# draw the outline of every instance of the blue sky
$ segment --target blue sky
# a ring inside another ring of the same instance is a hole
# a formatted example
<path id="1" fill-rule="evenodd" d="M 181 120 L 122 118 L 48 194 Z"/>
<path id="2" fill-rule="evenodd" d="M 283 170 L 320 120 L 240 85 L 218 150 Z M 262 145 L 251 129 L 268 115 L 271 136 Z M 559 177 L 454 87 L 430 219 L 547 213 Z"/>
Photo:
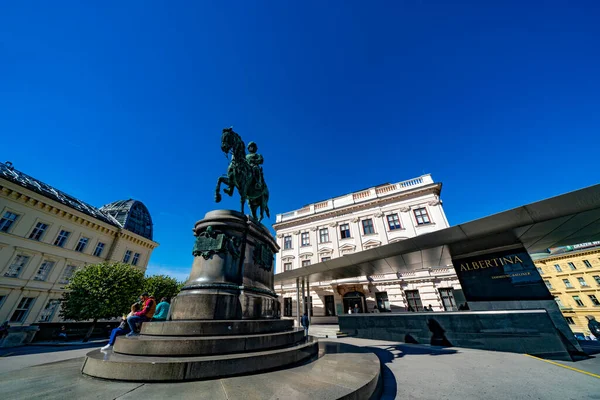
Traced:
<path id="1" fill-rule="evenodd" d="M 450 224 L 460 223 L 599 182 L 600 116 L 600 7 L 597 2 L 413 1 L 317 1 L 141 2 L 5 2 L 0 9 L 0 158 L 12 161 L 16 168 L 97 206 L 119 199 L 136 198 L 146 203 L 154 219 L 156 240 L 162 245 L 153 253 L 148 272 L 186 277 L 192 262 L 192 225 L 212 208 L 239 208 L 238 197 L 228 198 L 218 206 L 213 201 L 216 178 L 226 170 L 227 161 L 219 149 L 221 128 L 232 125 L 246 141 L 255 140 L 265 158 L 265 176 L 271 191 L 270 208 L 273 214 L 299 208 L 305 204 L 386 182 L 395 182 L 428 173 L 444 184 L 442 196 Z"/>

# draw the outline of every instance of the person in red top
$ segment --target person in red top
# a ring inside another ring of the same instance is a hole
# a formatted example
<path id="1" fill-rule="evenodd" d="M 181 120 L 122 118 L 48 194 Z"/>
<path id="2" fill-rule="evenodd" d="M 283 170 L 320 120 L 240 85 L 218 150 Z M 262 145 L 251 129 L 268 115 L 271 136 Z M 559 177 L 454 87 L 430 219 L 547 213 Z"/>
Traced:
<path id="1" fill-rule="evenodd" d="M 143 305 L 142 309 L 131 316 L 127 318 L 127 322 L 130 328 L 131 332 L 126 335 L 128 337 L 136 336 L 140 334 L 137 330 L 137 325 L 147 321 L 151 320 L 154 314 L 156 307 L 156 302 L 153 296 L 151 296 L 147 293 L 143 293 L 140 297 Z"/>

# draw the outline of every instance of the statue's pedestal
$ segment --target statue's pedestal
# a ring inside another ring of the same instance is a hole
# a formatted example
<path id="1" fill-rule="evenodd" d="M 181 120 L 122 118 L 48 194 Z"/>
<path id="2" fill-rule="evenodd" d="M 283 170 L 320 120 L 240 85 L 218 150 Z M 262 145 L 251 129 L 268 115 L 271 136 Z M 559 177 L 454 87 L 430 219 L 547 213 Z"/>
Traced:
<path id="1" fill-rule="evenodd" d="M 280 320 L 280 306 L 273 289 L 274 255 L 279 248 L 265 226 L 240 213 L 226 209 L 208 212 L 204 219 L 197 222 L 194 228 L 196 239 L 193 252 L 195 258 L 189 280 L 171 306 L 171 321 L 143 323 L 140 336 L 117 338 L 113 350 L 102 352 L 98 350 L 88 353 L 82 370 L 84 374 L 100 378 L 131 381 L 178 381 L 208 379 L 251 373 L 285 367 L 317 356 L 318 342 L 306 338 L 303 329 L 294 328 L 292 320 Z"/>
<path id="2" fill-rule="evenodd" d="M 273 288 L 274 255 L 279 249 L 266 227 L 241 213 L 229 210 L 217 210 L 207 213 L 204 219 L 197 222 L 193 230 L 197 238 L 194 248 L 194 261 L 189 279 L 181 292 L 173 301 L 171 315 L 172 320 L 239 319 L 270 319 L 279 317 L 279 303 Z"/>

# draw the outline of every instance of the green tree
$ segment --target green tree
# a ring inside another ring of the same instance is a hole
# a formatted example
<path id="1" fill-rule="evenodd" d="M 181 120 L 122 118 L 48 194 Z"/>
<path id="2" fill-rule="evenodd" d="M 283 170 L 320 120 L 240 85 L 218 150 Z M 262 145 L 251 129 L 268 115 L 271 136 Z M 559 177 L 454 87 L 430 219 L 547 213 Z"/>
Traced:
<path id="1" fill-rule="evenodd" d="M 174 278 L 164 275 L 153 275 L 145 278 L 144 282 L 143 291 L 148 293 L 154 296 L 158 303 L 162 297 L 172 298 L 178 294 L 181 288 L 180 283 Z"/>
<path id="2" fill-rule="evenodd" d="M 83 341 L 88 341 L 98 320 L 114 318 L 127 313 L 142 291 L 144 282 L 144 273 L 138 269 L 127 264 L 106 262 L 98 264 L 89 265 L 77 271 L 70 279 L 69 284 L 65 287 L 68 291 L 64 293 L 61 300 L 62 304 L 60 315 L 64 318 L 78 321 L 89 320 L 93 322 Z"/>

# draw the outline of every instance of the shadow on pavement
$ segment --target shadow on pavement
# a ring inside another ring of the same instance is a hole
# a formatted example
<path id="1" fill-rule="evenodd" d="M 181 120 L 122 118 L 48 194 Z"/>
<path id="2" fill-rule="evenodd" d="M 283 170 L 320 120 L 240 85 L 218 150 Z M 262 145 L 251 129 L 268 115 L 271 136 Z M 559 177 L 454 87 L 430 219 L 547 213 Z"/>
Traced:
<path id="1" fill-rule="evenodd" d="M 384 400 L 396 398 L 398 388 L 397 384 L 397 380 L 393 372 L 386 364 L 393 362 L 394 359 L 403 357 L 409 355 L 430 355 L 434 356 L 443 355 L 450 355 L 458 352 L 455 350 L 433 347 L 419 346 L 413 346 L 402 344 L 382 348 L 378 347 L 367 347 L 363 348 L 372 352 L 377 355 L 381 363 L 381 371 L 383 379 L 383 388 L 380 399 Z M 394 355 L 393 351 L 400 352 Z"/>
<path id="2" fill-rule="evenodd" d="M 68 351 L 70 350 L 98 348 L 106 344 L 106 341 L 99 342 L 97 342 L 70 344 L 52 345 L 29 345 L 16 347 L 0 348 L 0 357 L 5 358 L 16 356 L 47 353 Z"/>

